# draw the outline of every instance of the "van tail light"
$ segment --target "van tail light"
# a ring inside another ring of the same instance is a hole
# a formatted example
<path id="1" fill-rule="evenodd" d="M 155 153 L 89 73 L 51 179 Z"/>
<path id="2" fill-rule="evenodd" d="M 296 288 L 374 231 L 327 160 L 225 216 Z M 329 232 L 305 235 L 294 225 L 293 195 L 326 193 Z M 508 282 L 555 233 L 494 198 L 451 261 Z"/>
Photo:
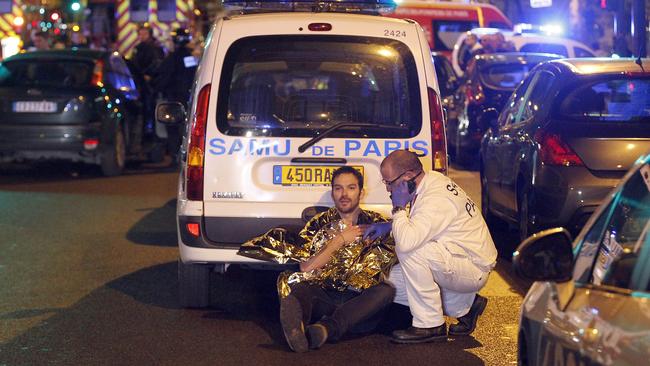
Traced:
<path id="1" fill-rule="evenodd" d="M 428 95 L 430 115 L 432 146 L 432 160 L 433 170 L 445 173 L 447 168 L 446 139 L 444 129 L 444 116 L 440 99 L 434 89 L 428 87 Z"/>
<path id="2" fill-rule="evenodd" d="M 468 104 L 475 105 L 479 105 L 485 103 L 485 95 L 482 86 L 479 84 L 468 84 L 465 89 L 466 100 Z"/>
<path id="3" fill-rule="evenodd" d="M 192 222 L 193 223 L 187 223 L 186 226 L 188 233 L 190 233 L 192 236 L 197 238 L 200 237 L 200 225 L 201 224 Z"/>
<path id="4" fill-rule="evenodd" d="M 186 186 L 187 198 L 190 200 L 203 200 L 204 164 L 204 159 L 206 132 L 208 111 L 210 95 L 211 84 L 206 84 L 200 91 L 198 95 L 196 108 L 194 117 L 192 121 L 190 136 L 188 146 L 187 170 L 186 175 Z"/>
<path id="5" fill-rule="evenodd" d="M 93 71 L 93 74 L 91 79 L 91 83 L 94 87 L 95 86 L 103 87 L 103 69 L 104 63 L 102 60 L 98 60 L 95 64 Z"/>
<path id="6" fill-rule="evenodd" d="M 540 129 L 535 135 L 534 139 L 540 145 L 539 153 L 542 163 L 547 165 L 564 166 L 584 166 L 583 162 L 580 158 L 565 142 L 561 140 L 560 136 L 556 134 L 552 134 Z"/>

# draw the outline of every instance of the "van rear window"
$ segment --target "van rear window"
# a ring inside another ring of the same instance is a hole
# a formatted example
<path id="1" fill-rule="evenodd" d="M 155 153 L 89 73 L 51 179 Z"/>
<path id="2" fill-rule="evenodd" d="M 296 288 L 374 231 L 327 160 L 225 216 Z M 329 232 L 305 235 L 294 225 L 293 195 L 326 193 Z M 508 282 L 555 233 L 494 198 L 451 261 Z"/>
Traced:
<path id="1" fill-rule="evenodd" d="M 251 136 L 313 137 L 319 132 L 342 122 L 368 123 L 377 127 L 362 128 L 354 127 L 337 129 L 331 136 L 364 138 L 391 137 L 409 138 L 418 134 L 422 126 L 422 117 L 418 76 L 414 59 L 406 44 L 393 40 L 369 37 L 311 36 L 259 36 L 237 40 L 228 50 L 222 71 L 219 90 L 217 120 L 219 130 L 226 135 Z"/>
<path id="2" fill-rule="evenodd" d="M 0 65 L 0 86 L 40 86 L 63 87 L 81 87 L 90 86 L 91 78 L 94 66 L 92 62 L 69 60 L 43 59 L 32 59 L 28 60 L 16 60 L 5 62 Z"/>
<path id="3" fill-rule="evenodd" d="M 572 91 L 564 100 L 560 107 L 560 114 L 574 119 L 613 121 L 622 122 L 626 121 L 644 123 L 650 122 L 650 78 L 622 78 L 602 81 L 579 87 Z"/>
<path id="4" fill-rule="evenodd" d="M 525 77 L 534 65 L 522 64 L 500 64 L 487 67 L 481 69 L 480 74 L 482 81 L 488 86 L 492 88 L 514 90 Z"/>

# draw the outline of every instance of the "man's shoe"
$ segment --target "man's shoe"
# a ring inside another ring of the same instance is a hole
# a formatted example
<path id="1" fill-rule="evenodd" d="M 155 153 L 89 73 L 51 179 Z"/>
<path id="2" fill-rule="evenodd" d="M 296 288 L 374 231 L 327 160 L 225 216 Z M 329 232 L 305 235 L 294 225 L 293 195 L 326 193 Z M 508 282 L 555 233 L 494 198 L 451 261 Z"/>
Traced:
<path id="1" fill-rule="evenodd" d="M 311 349 L 318 349 L 327 341 L 328 337 L 328 330 L 323 324 L 319 323 L 315 323 L 310 325 L 306 328 L 306 335 L 308 339 L 309 347 Z"/>
<path id="2" fill-rule="evenodd" d="M 280 320 L 285 338 L 292 351 L 300 353 L 308 351 L 308 342 L 305 334 L 303 321 L 302 320 L 302 309 L 298 300 L 295 296 L 289 295 L 288 296 L 280 299 Z"/>
<path id="3" fill-rule="evenodd" d="M 486 307 L 488 299 L 478 294 L 476 294 L 475 298 L 467 314 L 457 319 L 459 323 L 451 325 L 449 330 L 449 334 L 455 336 L 460 336 L 469 335 L 475 330 L 478 318 L 482 314 Z"/>
<path id="4" fill-rule="evenodd" d="M 396 343 L 411 344 L 438 341 L 447 339 L 447 328 L 445 323 L 437 327 L 427 328 L 410 327 L 404 330 L 397 330 L 392 333 L 392 341 Z"/>

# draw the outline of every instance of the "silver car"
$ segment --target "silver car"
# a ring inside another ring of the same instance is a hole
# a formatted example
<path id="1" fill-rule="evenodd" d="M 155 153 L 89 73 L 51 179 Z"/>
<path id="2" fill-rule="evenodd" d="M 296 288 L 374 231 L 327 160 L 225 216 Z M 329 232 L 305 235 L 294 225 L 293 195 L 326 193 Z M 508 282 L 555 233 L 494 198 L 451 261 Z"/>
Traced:
<path id="1" fill-rule="evenodd" d="M 522 305 L 518 340 L 520 365 L 647 365 L 650 357 L 650 155 L 639 159 L 590 219 L 572 244 L 569 232 L 562 228 L 549 229 L 534 235 L 523 242 L 514 254 L 513 264 L 518 274 L 535 281 L 526 295 Z"/>

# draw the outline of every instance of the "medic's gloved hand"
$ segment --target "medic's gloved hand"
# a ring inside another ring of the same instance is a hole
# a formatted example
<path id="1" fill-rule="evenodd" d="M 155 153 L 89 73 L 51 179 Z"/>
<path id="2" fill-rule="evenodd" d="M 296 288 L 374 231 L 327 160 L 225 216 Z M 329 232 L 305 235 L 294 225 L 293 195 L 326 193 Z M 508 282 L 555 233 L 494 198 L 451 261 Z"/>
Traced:
<path id="1" fill-rule="evenodd" d="M 393 205 L 393 207 L 405 207 L 412 198 L 412 194 L 408 192 L 408 187 L 406 181 L 403 181 L 396 185 L 392 188 L 390 197 Z"/>
<path id="2" fill-rule="evenodd" d="M 378 238 L 382 237 L 390 232 L 392 227 L 392 222 L 383 222 L 381 223 L 375 223 L 368 226 L 364 232 L 363 236 L 363 240 L 368 240 L 373 241 Z"/>

